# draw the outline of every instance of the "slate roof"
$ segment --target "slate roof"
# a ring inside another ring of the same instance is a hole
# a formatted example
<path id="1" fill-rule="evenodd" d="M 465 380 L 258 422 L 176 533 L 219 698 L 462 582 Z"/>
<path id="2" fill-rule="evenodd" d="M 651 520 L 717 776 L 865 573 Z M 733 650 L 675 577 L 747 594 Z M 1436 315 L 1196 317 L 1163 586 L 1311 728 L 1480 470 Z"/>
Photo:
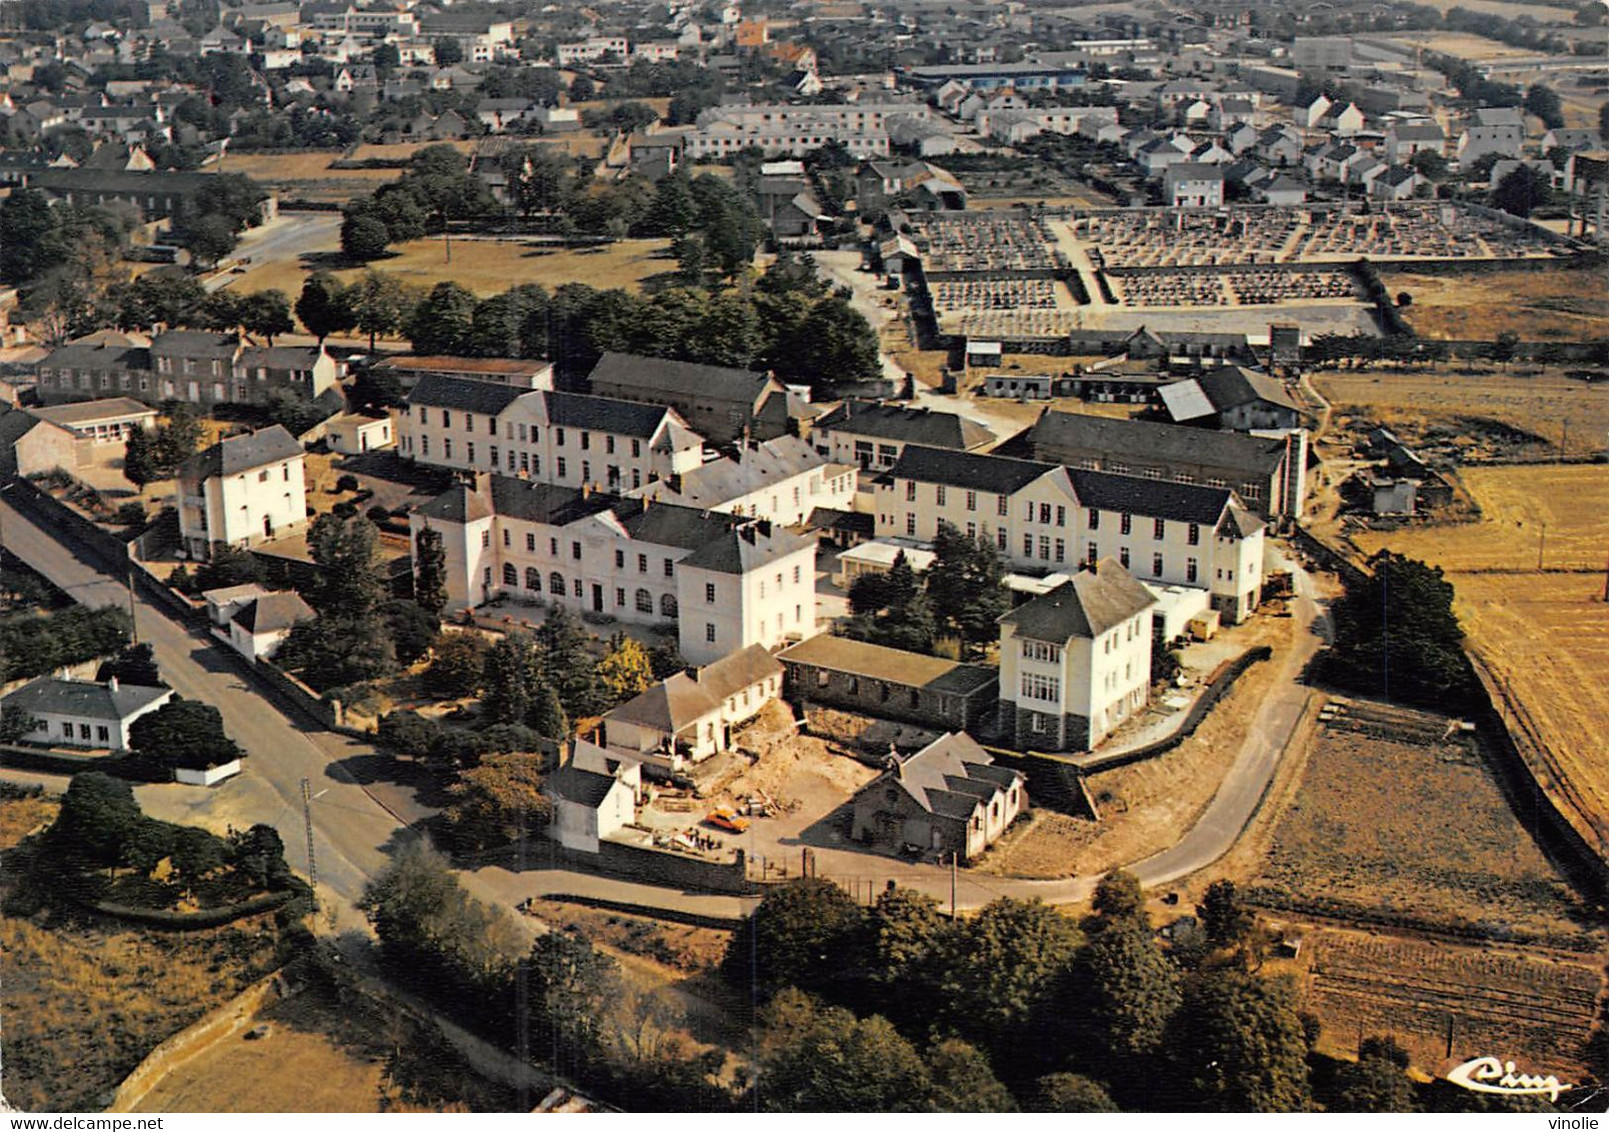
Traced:
<path id="1" fill-rule="evenodd" d="M 149 369 L 149 349 L 145 347 L 106 343 L 71 342 L 53 349 L 38 365 L 44 368 L 102 371 L 117 369 Z"/>
<path id="2" fill-rule="evenodd" d="M 782 673 L 783 666 L 760 645 L 752 645 L 702 668 L 675 674 L 607 713 L 605 718 L 630 722 L 674 735 L 719 709 L 724 700 L 736 693 Z"/>
<path id="3" fill-rule="evenodd" d="M 617 780 L 612 776 L 580 769 L 571 764 L 566 764 L 545 777 L 542 791 L 560 800 L 571 802 L 595 809 L 601 804 Z"/>
<path id="4" fill-rule="evenodd" d="M 1066 471 L 1080 505 L 1101 510 L 1138 513 L 1149 517 L 1214 526 L 1235 497 L 1231 489 L 1108 472 L 1069 468 Z"/>
<path id="5" fill-rule="evenodd" d="M 172 695 L 172 689 L 119 683 L 114 690 L 113 684 L 42 677 L 17 689 L 4 698 L 4 703 L 37 714 L 55 714 L 118 722 L 147 707 Z"/>
<path id="6" fill-rule="evenodd" d="M 763 522 L 754 522 L 736 530 L 732 530 L 703 544 L 682 562 L 682 566 L 700 568 L 722 573 L 742 574 L 806 547 L 813 546 L 815 540 Z"/>
<path id="7" fill-rule="evenodd" d="M 801 438 L 785 436 L 768 441 L 739 445 L 733 456 L 711 461 L 669 481 L 659 481 L 649 486 L 646 494 L 681 505 L 705 508 L 718 507 L 749 494 L 816 469 L 826 469 L 832 465 Z"/>
<path id="8" fill-rule="evenodd" d="M 203 331 L 181 330 L 169 330 L 155 336 L 152 341 L 151 354 L 177 357 L 233 359 L 241 344 L 234 334 Z M 136 177 L 151 176 L 148 174 L 131 174 Z"/>
<path id="9" fill-rule="evenodd" d="M 155 416 L 155 409 L 131 398 L 116 397 L 98 400 L 34 408 L 30 410 L 33 415 L 48 422 L 66 427 Z"/>
<path id="10" fill-rule="evenodd" d="M 472 412 L 494 416 L 499 414 L 521 396 L 534 392 L 529 389 L 469 378 L 448 378 L 435 373 L 425 372 L 408 396 L 408 404 Z"/>
<path id="11" fill-rule="evenodd" d="M 700 441 L 673 410 L 668 407 L 618 399 L 563 392 L 545 393 L 547 415 L 551 424 L 650 439 L 667 419 L 678 432 L 676 448 L 692 447 Z"/>
<path id="12" fill-rule="evenodd" d="M 998 675 L 995 669 L 896 649 L 828 634 L 819 634 L 792 646 L 778 654 L 776 659 L 927 690 L 965 696 L 997 682 Z"/>
<path id="13" fill-rule="evenodd" d="M 995 795 L 1022 781 L 1021 773 L 993 765 L 993 758 L 970 737 L 962 733 L 950 733 L 915 753 L 898 759 L 895 766 L 862 790 L 866 792 L 881 789 L 890 782 L 899 785 L 919 807 L 938 816 L 958 821 L 968 820 L 977 809 Z"/>
<path id="14" fill-rule="evenodd" d="M 1094 571 L 1083 570 L 1056 588 L 1036 597 L 1001 617 L 998 623 L 1014 626 L 1017 636 L 1059 644 L 1074 638 L 1093 639 L 1156 604 L 1156 597 L 1112 558 L 1101 559 Z"/>
<path id="15" fill-rule="evenodd" d="M 256 634 L 288 630 L 297 623 L 315 617 L 315 611 L 295 592 L 286 591 L 266 594 L 249 602 L 233 615 L 232 622 L 239 625 L 249 633 Z"/>
<path id="16" fill-rule="evenodd" d="M 980 490 L 998 494 L 1012 494 L 1055 469 L 1053 465 L 1033 461 L 907 445 L 887 475 L 896 478 L 907 478 L 965 489 Z"/>
<path id="17" fill-rule="evenodd" d="M 1106 458 L 1127 456 L 1151 461 L 1210 464 L 1247 473 L 1270 475 L 1284 458 L 1285 444 L 1281 439 L 1256 437 L 1245 434 L 1154 422 L 1116 419 L 1048 409 L 1023 436 L 1029 451 L 1038 459 L 1073 461 L 1094 450 Z"/>
<path id="18" fill-rule="evenodd" d="M 604 353 L 588 376 L 595 389 L 601 383 L 636 389 L 646 395 L 658 392 L 752 405 L 773 381 L 764 374 L 749 370 L 646 357 L 611 351 Z"/>
<path id="19" fill-rule="evenodd" d="M 198 480 L 219 476 L 237 474 L 304 454 L 301 446 L 283 426 L 277 424 L 254 432 L 225 438 L 183 462 L 179 469 L 182 477 Z"/>
<path id="20" fill-rule="evenodd" d="M 862 401 L 849 399 L 815 422 L 818 431 L 838 431 L 936 448 L 971 450 L 987 445 L 996 439 L 996 434 L 979 423 L 957 414 L 882 402 Z"/>

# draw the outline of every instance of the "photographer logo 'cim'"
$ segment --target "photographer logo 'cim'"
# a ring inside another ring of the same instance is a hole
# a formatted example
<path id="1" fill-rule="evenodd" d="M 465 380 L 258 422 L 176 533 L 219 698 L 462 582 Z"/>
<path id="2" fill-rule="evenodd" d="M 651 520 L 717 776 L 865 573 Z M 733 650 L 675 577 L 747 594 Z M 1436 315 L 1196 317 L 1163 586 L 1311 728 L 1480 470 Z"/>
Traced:
<path id="1" fill-rule="evenodd" d="M 1516 1063 L 1492 1057 L 1478 1057 L 1454 1067 L 1446 1075 L 1447 1081 L 1471 1091 L 1510 1096 L 1543 1096 L 1555 1103 L 1561 1093 L 1570 1089 L 1573 1085 L 1561 1083 L 1555 1075 L 1537 1075 L 1516 1072 Z"/>

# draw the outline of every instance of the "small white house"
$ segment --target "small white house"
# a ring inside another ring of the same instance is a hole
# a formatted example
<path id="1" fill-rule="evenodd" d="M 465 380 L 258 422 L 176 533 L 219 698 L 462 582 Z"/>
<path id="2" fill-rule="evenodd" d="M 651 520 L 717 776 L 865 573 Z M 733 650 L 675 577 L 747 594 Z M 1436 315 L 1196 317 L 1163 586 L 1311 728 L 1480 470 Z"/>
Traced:
<path id="1" fill-rule="evenodd" d="M 238 652 L 252 661 L 271 658 L 297 623 L 315 618 L 315 611 L 294 591 L 264 593 L 241 605 L 231 616 L 229 626 L 230 645 Z"/>
<path id="2" fill-rule="evenodd" d="M 129 728 L 135 720 L 167 703 L 174 696 L 170 688 L 120 684 L 116 677 L 105 683 L 42 677 L 22 686 L 0 701 L 0 707 L 18 707 L 35 719 L 35 730 L 26 737 L 29 741 L 56 746 L 123 751 L 129 748 Z"/>
<path id="3" fill-rule="evenodd" d="M 546 777 L 542 789 L 553 805 L 552 818 L 547 828 L 548 836 L 566 849 L 594 854 L 600 852 L 601 842 L 635 820 L 637 802 L 641 789 L 641 767 L 636 761 L 617 755 L 579 739 L 571 761 Z"/>
<path id="4" fill-rule="evenodd" d="M 330 449 L 338 453 L 352 455 L 389 447 L 396 443 L 392 416 L 372 417 L 359 414 L 343 413 L 328 421 L 326 436 Z"/>
<path id="5" fill-rule="evenodd" d="M 239 585 L 219 588 L 206 591 L 201 595 L 207 606 L 209 622 L 215 627 L 226 630 L 235 613 L 251 602 L 273 591 L 257 583 L 246 583 Z"/>

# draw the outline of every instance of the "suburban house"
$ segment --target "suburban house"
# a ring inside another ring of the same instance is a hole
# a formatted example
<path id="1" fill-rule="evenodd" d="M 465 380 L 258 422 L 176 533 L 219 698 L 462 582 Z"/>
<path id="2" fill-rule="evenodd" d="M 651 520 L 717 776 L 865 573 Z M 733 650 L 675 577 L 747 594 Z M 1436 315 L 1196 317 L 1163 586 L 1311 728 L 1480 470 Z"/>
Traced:
<path id="1" fill-rule="evenodd" d="M 1419 152 L 1429 151 L 1441 156 L 1445 150 L 1446 139 L 1442 128 L 1433 121 L 1395 123 L 1386 131 L 1385 152 L 1386 160 L 1393 165 L 1405 164 Z"/>
<path id="2" fill-rule="evenodd" d="M 1456 140 L 1456 156 L 1461 168 L 1467 169 L 1485 155 L 1492 154 L 1499 158 L 1519 158 L 1525 141 L 1525 121 L 1523 112 L 1516 108 L 1481 107 L 1475 110 Z"/>
<path id="3" fill-rule="evenodd" d="M 968 452 L 987 448 L 999 438 L 983 425 L 960 415 L 892 403 L 848 399 L 815 422 L 810 438 L 818 453 L 842 464 L 852 464 L 863 470 L 885 470 L 896 462 L 906 444 Z"/>
<path id="4" fill-rule="evenodd" d="M 609 352 L 601 357 L 588 378 L 593 395 L 673 407 L 690 427 L 714 444 L 728 444 L 744 436 L 765 440 L 784 435 L 804 436 L 814 415 L 808 404 L 788 392 L 776 378 L 752 371 Z"/>
<path id="5" fill-rule="evenodd" d="M 830 461 L 799 437 L 785 436 L 766 441 L 739 442 L 731 455 L 651 483 L 631 493 L 663 502 L 769 520 L 790 527 L 803 525 L 817 508 L 851 510 L 857 480 L 852 466 Z"/>
<path id="6" fill-rule="evenodd" d="M 440 467 L 499 473 L 572 488 L 590 485 L 617 493 L 700 468 L 703 458 L 703 441 L 672 408 L 636 402 L 425 374 L 413 388 L 399 426 L 399 453 L 407 458 Z"/>
<path id="7" fill-rule="evenodd" d="M 786 670 L 785 692 L 790 702 L 831 707 L 936 729 L 962 731 L 976 726 L 997 704 L 998 674 L 992 668 L 904 651 L 824 633 L 783 650 L 777 657 Z"/>
<path id="8" fill-rule="evenodd" d="M 1070 580 L 1016 608 L 1000 619 L 1000 719 L 1015 745 L 1024 749 L 1083 750 L 1094 748 L 1120 724 L 1144 706 L 1149 696 L 1153 636 L 1151 610 L 1158 599 L 1115 560 L 1102 559 L 1092 569 L 1079 571 Z"/>
<path id="9" fill-rule="evenodd" d="M 443 534 L 449 611 L 477 606 L 495 597 L 568 603 L 585 614 L 607 614 L 624 622 L 647 625 L 678 624 L 681 654 L 691 663 L 708 663 L 754 643 L 769 647 L 815 634 L 814 540 L 789 532 L 768 522 L 479 472 L 472 483 L 458 484 L 410 514 L 413 539 L 427 526 Z"/>
<path id="10" fill-rule="evenodd" d="M 353 455 L 391 447 L 395 440 L 394 420 L 390 414 L 376 417 L 355 413 L 341 413 L 326 422 L 325 436 L 331 451 L 342 454 Z"/>
<path id="11" fill-rule="evenodd" d="M 552 817 L 547 827 L 547 836 L 572 851 L 596 854 L 601 851 L 601 842 L 635 820 L 637 802 L 642 790 L 640 765 L 634 760 L 613 755 L 582 740 L 576 740 L 572 760 L 546 776 L 541 789 L 552 805 Z"/>
<path id="12" fill-rule="evenodd" d="M 303 449 L 283 426 L 275 425 L 258 431 L 222 439 L 182 463 L 177 472 L 177 503 L 182 548 L 193 558 L 206 559 L 214 546 L 248 547 L 301 531 L 307 524 Z"/>
<path id="13" fill-rule="evenodd" d="M 27 741 L 50 745 L 121 751 L 129 748 L 129 728 L 135 720 L 169 702 L 174 693 L 170 688 L 122 684 L 115 678 L 104 683 L 51 677 L 36 678 L 3 698 L 0 707 L 21 709 L 35 720 L 35 729 L 26 736 Z"/>
<path id="14" fill-rule="evenodd" d="M 950 453 L 911 446 L 878 484 L 875 529 L 879 535 L 932 542 L 942 521 L 971 537 L 993 542 L 1013 570 L 1045 576 L 1112 557 L 1147 581 L 1206 590 L 1225 621 L 1237 623 L 1247 618 L 1260 602 L 1265 525 L 1229 487 L 1177 482 L 987 455 Z"/>
<path id="15" fill-rule="evenodd" d="M 1278 379 L 1237 366 L 1230 365 L 1216 368 L 1201 375 L 1166 385 L 1158 391 L 1164 409 L 1174 424 L 1186 424 L 1238 431 L 1300 428 L 1303 418 L 1302 410 Z"/>
<path id="16" fill-rule="evenodd" d="M 709 664 L 675 674 L 608 712 L 603 718 L 605 746 L 637 757 L 647 770 L 666 778 L 732 747 L 734 728 L 751 719 L 782 692 L 783 665 L 764 648 L 754 644 Z"/>
<path id="17" fill-rule="evenodd" d="M 1263 437 L 1154 422 L 1124 420 L 1047 409 L 1031 427 L 995 451 L 1084 468 L 1190 484 L 1232 488 L 1246 506 L 1267 519 L 1299 516 L 1305 492 L 1305 436 L 1301 433 Z"/>
<path id="18" fill-rule="evenodd" d="M 297 623 L 315 618 L 315 611 L 294 591 L 267 593 L 250 599 L 241 604 L 230 617 L 229 632 L 231 646 L 242 655 L 253 661 L 271 658 Z"/>
<path id="19" fill-rule="evenodd" d="M 889 768 L 854 795 L 851 837 L 856 841 L 888 853 L 906 852 L 908 847 L 925 855 L 965 862 L 978 856 L 1001 835 L 1027 806 L 1025 779 L 1022 773 L 994 765 L 993 758 L 966 734 L 957 733 L 945 735 L 912 755 L 891 754 Z"/>
<path id="20" fill-rule="evenodd" d="M 1220 164 L 1197 161 L 1182 161 L 1168 165 L 1163 174 L 1163 203 L 1172 207 L 1215 208 L 1222 206 L 1224 198 L 1224 172 Z"/>

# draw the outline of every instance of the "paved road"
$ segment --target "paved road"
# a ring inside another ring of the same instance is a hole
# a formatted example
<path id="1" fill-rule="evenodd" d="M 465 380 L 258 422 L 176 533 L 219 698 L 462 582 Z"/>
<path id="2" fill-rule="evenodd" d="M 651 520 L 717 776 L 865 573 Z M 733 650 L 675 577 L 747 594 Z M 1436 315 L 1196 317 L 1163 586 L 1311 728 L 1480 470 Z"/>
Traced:
<path id="1" fill-rule="evenodd" d="M 250 257 L 250 268 L 255 269 L 271 262 L 286 261 L 297 263 L 304 254 L 333 251 L 339 248 L 339 234 L 342 218 L 340 213 L 308 212 L 287 212 L 281 214 L 273 221 L 245 232 L 233 255 L 235 258 Z M 224 272 L 210 276 L 203 285 L 210 292 L 229 286 L 243 276 Z"/>

